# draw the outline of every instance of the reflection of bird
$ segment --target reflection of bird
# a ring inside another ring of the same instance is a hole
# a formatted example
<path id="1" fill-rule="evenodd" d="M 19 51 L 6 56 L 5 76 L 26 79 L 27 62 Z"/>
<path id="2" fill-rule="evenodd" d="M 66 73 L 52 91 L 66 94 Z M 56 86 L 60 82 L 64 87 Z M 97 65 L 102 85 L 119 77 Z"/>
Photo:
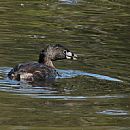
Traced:
<path id="1" fill-rule="evenodd" d="M 19 80 L 26 80 L 32 82 L 32 81 L 36 81 L 50 79 L 54 79 L 57 75 L 57 73 L 53 64 L 52 61 L 64 59 L 71 59 L 76 60 L 77 56 L 77 55 L 71 52 L 67 49 L 61 45 L 57 44 L 58 45 L 48 46 L 46 50 L 42 50 L 40 53 L 39 57 L 39 61 L 37 62 L 31 62 L 27 63 L 19 64 L 12 69 L 8 74 L 8 76 L 10 79 Z"/>

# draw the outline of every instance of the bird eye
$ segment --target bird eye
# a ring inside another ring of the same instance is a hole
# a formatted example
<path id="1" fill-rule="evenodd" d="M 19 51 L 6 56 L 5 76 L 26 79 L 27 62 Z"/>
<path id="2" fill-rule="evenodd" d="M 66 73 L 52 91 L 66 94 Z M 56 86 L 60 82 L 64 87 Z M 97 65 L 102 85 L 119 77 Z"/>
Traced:
<path id="1" fill-rule="evenodd" d="M 66 54 L 67 52 L 67 50 L 64 50 L 63 53 Z"/>

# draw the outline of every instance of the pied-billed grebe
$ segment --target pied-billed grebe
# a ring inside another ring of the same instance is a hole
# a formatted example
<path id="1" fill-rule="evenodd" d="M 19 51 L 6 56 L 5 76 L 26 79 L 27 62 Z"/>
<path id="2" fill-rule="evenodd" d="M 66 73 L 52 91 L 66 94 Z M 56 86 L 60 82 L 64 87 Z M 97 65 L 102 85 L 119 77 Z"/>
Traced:
<path id="1" fill-rule="evenodd" d="M 53 79 L 57 76 L 57 73 L 55 68 L 52 62 L 52 61 L 64 59 L 71 59 L 76 60 L 77 56 L 77 55 L 71 52 L 67 49 L 61 45 L 57 44 L 56 45 L 48 46 L 46 50 L 42 50 L 40 53 L 38 62 L 31 62 L 27 63 L 19 64 L 12 69 L 8 74 L 8 76 L 10 79 L 17 80 L 24 80 L 31 81 L 31 82 L 36 80 L 40 80 Z"/>

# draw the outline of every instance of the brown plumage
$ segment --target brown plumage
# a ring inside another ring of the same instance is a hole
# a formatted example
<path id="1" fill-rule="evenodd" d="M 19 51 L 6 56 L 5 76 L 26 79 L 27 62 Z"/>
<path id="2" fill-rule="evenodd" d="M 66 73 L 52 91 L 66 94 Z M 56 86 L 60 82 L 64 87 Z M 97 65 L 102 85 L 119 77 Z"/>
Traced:
<path id="1" fill-rule="evenodd" d="M 61 45 L 57 44 L 58 45 L 48 46 L 46 50 L 42 50 L 39 55 L 39 59 L 38 62 L 33 62 L 25 63 L 17 65 L 8 73 L 8 77 L 11 79 L 16 80 L 26 80 L 31 82 L 37 80 L 37 81 L 42 80 L 51 79 L 55 79 L 58 73 L 57 73 L 55 68 L 52 62 L 53 61 L 65 59 L 71 59 L 75 60 L 77 57 L 77 55 L 76 55 Z"/>

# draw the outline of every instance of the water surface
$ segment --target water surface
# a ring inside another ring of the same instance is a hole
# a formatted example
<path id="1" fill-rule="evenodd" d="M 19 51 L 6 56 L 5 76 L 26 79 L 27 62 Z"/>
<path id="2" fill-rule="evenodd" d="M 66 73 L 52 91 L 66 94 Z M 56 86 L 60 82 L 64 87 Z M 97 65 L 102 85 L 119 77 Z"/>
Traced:
<path id="1" fill-rule="evenodd" d="M 130 42 L 129 34 L 130 12 L 129 8 L 130 4 L 129 0 L 118 0 L 114 1 L 110 0 L 56 0 L 49 1 L 32 0 L 14 0 L 12 1 L 6 0 L 0 2 L 0 112 L 0 129 L 8 130 L 13 129 L 31 130 L 56 129 L 66 130 L 64 129 L 79 130 L 87 129 L 96 130 L 130 130 L 130 79 L 130 73 L 129 69 L 130 63 Z M 54 82 L 38 83 L 34 85 L 26 84 L 25 82 L 11 81 L 7 78 L 7 74 L 14 65 L 29 61 L 36 61 L 38 58 L 38 54 L 41 49 L 45 48 L 48 44 L 61 44 L 65 46 L 69 49 L 78 54 L 78 61 L 59 61 L 54 63 L 61 75 Z"/>

